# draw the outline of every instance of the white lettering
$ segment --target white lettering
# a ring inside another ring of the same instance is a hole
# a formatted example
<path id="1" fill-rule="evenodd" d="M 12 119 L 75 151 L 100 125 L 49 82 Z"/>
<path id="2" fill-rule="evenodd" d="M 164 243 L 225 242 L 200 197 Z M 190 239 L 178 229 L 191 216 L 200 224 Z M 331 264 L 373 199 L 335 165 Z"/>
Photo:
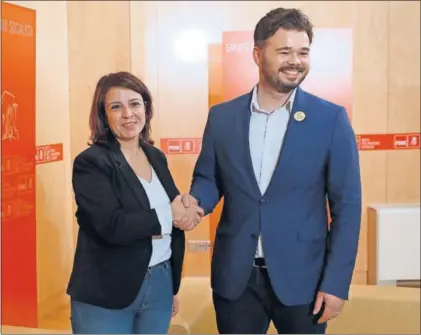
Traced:
<path id="1" fill-rule="evenodd" d="M 8 31 L 10 34 L 22 36 L 27 37 L 32 37 L 33 35 L 33 29 L 31 25 L 26 24 L 22 24 L 18 22 L 13 21 L 9 21 L 8 24 Z M 3 26 L 3 21 L 2 24 Z"/>
<path id="2" fill-rule="evenodd" d="M 240 53 L 249 52 L 251 51 L 253 47 L 252 43 L 248 42 L 242 42 L 240 43 L 227 43 L 226 46 L 226 52 L 229 53 L 235 53 L 233 52 Z"/>
<path id="3" fill-rule="evenodd" d="M 4 32 L 8 32 L 8 20 L 4 19 L 1 19 L 1 31 Z"/>

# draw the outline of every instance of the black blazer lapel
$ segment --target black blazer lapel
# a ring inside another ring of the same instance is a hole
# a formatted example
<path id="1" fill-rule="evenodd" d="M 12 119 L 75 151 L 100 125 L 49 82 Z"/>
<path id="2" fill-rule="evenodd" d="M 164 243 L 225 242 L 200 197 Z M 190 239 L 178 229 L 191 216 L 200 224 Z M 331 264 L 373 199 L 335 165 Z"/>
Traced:
<path id="1" fill-rule="evenodd" d="M 112 145 L 111 149 L 113 157 L 116 162 L 124 178 L 126 179 L 127 183 L 140 203 L 142 207 L 149 210 L 150 208 L 150 203 L 146 193 L 140 181 L 135 173 L 126 160 L 123 154 L 118 145 Z"/>

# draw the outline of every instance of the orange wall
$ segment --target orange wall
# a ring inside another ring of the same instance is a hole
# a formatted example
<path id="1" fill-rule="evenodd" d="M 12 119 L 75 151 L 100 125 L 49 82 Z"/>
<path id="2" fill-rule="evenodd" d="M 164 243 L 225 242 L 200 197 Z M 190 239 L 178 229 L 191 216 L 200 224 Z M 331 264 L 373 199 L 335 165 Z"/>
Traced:
<path id="1" fill-rule="evenodd" d="M 36 18 L 34 10 L 2 2 L 1 6 L 2 28 L 2 49 L 1 78 L 3 90 L 1 92 L 2 122 L 1 129 L 2 163 L 1 179 L 2 183 L 1 193 L 3 197 L 1 207 L 2 218 L 1 233 L 1 275 L 2 297 L 1 305 L 2 319 L 11 324 L 26 326 L 37 326 L 37 265 L 35 252 L 36 248 L 36 222 L 35 199 L 36 195 L 35 144 L 35 74 Z M 19 25 L 24 27 L 25 34 L 19 34 L 16 28 Z"/>
<path id="2" fill-rule="evenodd" d="M 131 58 L 130 54 L 129 1 L 67 1 L 67 11 L 68 51 L 69 84 L 70 88 L 69 98 L 70 108 L 71 159 L 87 147 L 90 134 L 89 130 L 88 119 L 95 86 L 100 77 L 109 72 L 126 70 L 130 71 Z M 73 242 L 76 246 L 77 238 L 77 224 L 73 216 Z M 73 213 L 75 210 L 75 205 L 73 200 Z"/>

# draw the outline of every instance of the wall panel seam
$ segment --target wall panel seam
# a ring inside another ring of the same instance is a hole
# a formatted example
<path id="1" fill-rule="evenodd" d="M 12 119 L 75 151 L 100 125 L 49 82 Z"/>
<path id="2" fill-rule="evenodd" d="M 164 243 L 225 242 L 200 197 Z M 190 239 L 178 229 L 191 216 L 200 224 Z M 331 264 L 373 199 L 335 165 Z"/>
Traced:
<path id="1" fill-rule="evenodd" d="M 386 32 L 387 40 L 386 38 L 387 48 L 386 60 L 387 70 L 387 74 L 386 78 L 387 84 L 387 97 L 386 120 L 386 132 L 389 133 L 390 131 L 389 125 L 390 111 L 390 54 L 391 50 L 390 49 L 390 41 L 391 37 L 390 33 L 391 17 L 390 12 L 391 3 L 389 0 L 387 3 L 387 19 Z M 386 203 L 389 203 L 389 163 L 388 165 L 390 155 L 390 151 L 386 151 L 385 171 L 385 190 L 386 194 L 385 195 Z"/>

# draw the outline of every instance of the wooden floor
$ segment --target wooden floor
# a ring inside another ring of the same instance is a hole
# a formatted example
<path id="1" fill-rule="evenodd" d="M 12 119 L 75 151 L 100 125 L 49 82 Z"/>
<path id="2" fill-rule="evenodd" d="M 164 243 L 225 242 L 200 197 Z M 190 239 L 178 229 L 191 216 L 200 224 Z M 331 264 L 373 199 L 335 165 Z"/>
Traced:
<path id="1" fill-rule="evenodd" d="M 43 318 L 39 321 L 39 328 L 46 329 L 53 329 L 67 331 L 71 332 L 71 328 L 69 316 L 70 316 L 70 310 L 69 306 L 63 306 L 55 311 L 55 312 Z M 398 286 L 405 287 L 416 287 L 420 288 L 420 281 L 402 281 L 398 283 Z"/>
<path id="2" fill-rule="evenodd" d="M 55 311 L 54 313 L 46 316 L 40 320 L 39 321 L 39 328 L 48 329 L 67 330 L 71 330 L 70 318 L 70 310 L 69 306 L 63 306 Z"/>

